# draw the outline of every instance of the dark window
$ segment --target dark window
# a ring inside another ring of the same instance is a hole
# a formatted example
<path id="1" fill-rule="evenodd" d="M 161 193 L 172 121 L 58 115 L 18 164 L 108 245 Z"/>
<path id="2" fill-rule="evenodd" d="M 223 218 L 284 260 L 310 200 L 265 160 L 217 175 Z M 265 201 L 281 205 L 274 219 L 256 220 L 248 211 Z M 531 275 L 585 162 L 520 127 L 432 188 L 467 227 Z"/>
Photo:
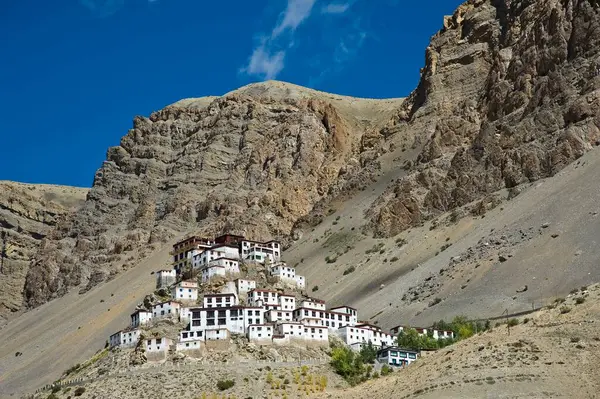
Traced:
<path id="1" fill-rule="evenodd" d="M 188 333 L 186 332 L 184 333 L 182 333 L 182 338 L 188 338 Z"/>
<path id="2" fill-rule="evenodd" d="M 207 317 L 212 318 L 216 317 L 215 316 L 215 311 L 207 311 Z"/>
<path id="3" fill-rule="evenodd" d="M 215 320 L 213 319 L 208 319 L 207 321 L 207 325 L 213 326 L 214 324 L 215 326 Z"/>
<path id="4" fill-rule="evenodd" d="M 219 318 L 218 321 L 218 325 L 226 325 L 226 319 L 222 318 L 224 319 Z"/>
<path id="5" fill-rule="evenodd" d="M 192 320 L 192 326 L 200 326 L 201 324 L 201 320 Z"/>

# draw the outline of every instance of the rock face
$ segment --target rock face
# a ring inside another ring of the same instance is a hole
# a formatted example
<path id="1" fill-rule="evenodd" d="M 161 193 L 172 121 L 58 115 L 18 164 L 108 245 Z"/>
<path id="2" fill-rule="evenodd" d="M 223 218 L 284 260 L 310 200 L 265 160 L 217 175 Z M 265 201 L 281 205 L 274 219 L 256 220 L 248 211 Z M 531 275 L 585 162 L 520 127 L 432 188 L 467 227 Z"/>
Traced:
<path id="1" fill-rule="evenodd" d="M 30 261 L 41 241 L 62 220 L 83 204 L 88 190 L 69 187 L 42 185 L 33 185 L 1 181 L 0 186 L 0 325 L 4 323 L 5 319 L 10 313 L 19 311 L 23 304 L 23 294 L 26 276 L 28 272 Z"/>
<path id="2" fill-rule="evenodd" d="M 470 0 L 460 6 L 453 16 L 444 18 L 444 27 L 432 40 L 426 52 L 426 64 L 418 87 L 403 105 L 388 130 L 396 134 L 404 132 L 424 132 L 416 139 L 423 139 L 424 144 L 408 175 L 400 180 L 383 195 L 368 216 L 370 229 L 379 237 L 392 236 L 439 214 L 483 197 L 492 192 L 553 175 L 595 145 L 599 140 L 600 74 L 600 12 L 597 2 L 589 0 L 548 0 L 498 1 Z"/>
<path id="3" fill-rule="evenodd" d="M 96 173 L 93 186 L 83 207 L 71 218 L 58 226 L 44 243 L 27 276 L 26 297 L 29 305 L 35 306 L 64 293 L 71 287 L 80 285 L 84 291 L 135 262 L 135 250 L 191 232 L 210 234 L 226 231 L 244 234 L 255 239 L 283 238 L 290 234 L 297 219 L 309 213 L 315 204 L 356 174 L 359 169 L 372 164 L 376 156 L 376 144 L 365 145 L 364 141 L 386 121 L 403 100 L 363 100 L 321 93 L 289 84 L 269 82 L 248 86 L 219 98 L 192 99 L 181 101 L 147 117 L 135 117 L 133 127 L 117 147 L 110 148 L 103 166 Z"/>
<path id="4" fill-rule="evenodd" d="M 274 81 L 250 85 L 221 97 L 183 100 L 147 117 L 138 117 L 120 145 L 108 150 L 106 162 L 95 174 L 94 184 L 83 207 L 72 216 L 58 223 L 42 244 L 28 272 L 25 290 L 27 304 L 34 306 L 61 295 L 76 285 L 84 291 L 139 261 L 140 252 L 191 232 L 211 234 L 227 231 L 261 239 L 298 237 L 331 204 L 375 181 L 379 175 L 397 173 L 394 180 L 366 212 L 366 230 L 378 237 L 389 237 L 454 208 L 489 196 L 494 191 L 551 176 L 600 141 L 600 55 L 600 18 L 597 0 L 469 0 L 444 21 L 442 30 L 431 40 L 419 85 L 407 100 L 366 100 L 332 95 Z"/>

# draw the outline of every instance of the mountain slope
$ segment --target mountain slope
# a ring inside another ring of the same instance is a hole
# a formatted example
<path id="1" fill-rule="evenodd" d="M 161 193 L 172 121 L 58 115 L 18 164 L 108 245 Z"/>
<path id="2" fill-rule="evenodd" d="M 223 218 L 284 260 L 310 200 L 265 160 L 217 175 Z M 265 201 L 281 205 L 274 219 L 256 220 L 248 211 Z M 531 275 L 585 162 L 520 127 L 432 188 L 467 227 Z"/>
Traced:
<path id="1" fill-rule="evenodd" d="M 376 169 L 377 144 L 369 141 L 369 132 L 385 121 L 402 100 L 365 100 L 332 95 L 278 82 L 266 82 L 245 87 L 216 99 L 184 100 L 152 114 L 149 118 L 139 117 L 134 120 L 134 126 L 117 147 L 108 150 L 106 161 L 96 174 L 93 186 L 83 207 L 45 241 L 28 274 L 26 288 L 27 304 L 34 306 L 66 293 L 71 287 L 80 285 L 82 293 L 121 270 L 134 266 L 143 255 L 138 250 L 193 231 L 209 234 L 224 231 L 243 233 L 255 239 L 284 238 L 289 235 L 296 220 L 310 212 L 315 204 L 348 180 L 356 177 L 356 171 L 366 168 Z"/>
<path id="2" fill-rule="evenodd" d="M 49 234 L 52 229 L 68 215 L 80 207 L 85 200 L 88 189 L 61 186 L 25 184 L 5 181 L 0 181 L 0 326 L 4 324 L 7 317 L 21 309 L 23 304 L 23 289 L 31 258 L 35 253 L 40 241 Z"/>

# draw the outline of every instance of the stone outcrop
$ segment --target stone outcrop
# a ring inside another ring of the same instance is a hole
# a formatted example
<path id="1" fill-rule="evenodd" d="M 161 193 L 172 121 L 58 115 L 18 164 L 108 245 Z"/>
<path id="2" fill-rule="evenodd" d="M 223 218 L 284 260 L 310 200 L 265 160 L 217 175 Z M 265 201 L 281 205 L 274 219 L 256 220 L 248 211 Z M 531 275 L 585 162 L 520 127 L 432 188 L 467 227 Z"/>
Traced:
<path id="1" fill-rule="evenodd" d="M 444 212 L 471 202 L 502 188 L 509 188 L 552 175 L 596 145 L 600 136 L 599 101 L 600 85 L 600 12 L 597 2 L 588 0 L 546 1 L 524 0 L 470 0 L 460 6 L 453 16 L 444 18 L 444 28 L 434 36 L 426 52 L 426 64 L 418 87 L 405 102 L 387 130 L 395 135 L 411 131 L 424 143 L 410 173 L 384 194 L 368 215 L 370 229 L 378 236 L 391 236 Z"/>
<path id="2" fill-rule="evenodd" d="M 88 190 L 69 187 L 42 185 L 33 185 L 2 181 L 0 185 L 0 325 L 4 323 L 6 317 L 22 308 L 25 279 L 28 272 L 30 261 L 44 237 L 63 219 L 83 204 Z"/>
<path id="3" fill-rule="evenodd" d="M 218 98 L 184 100 L 146 117 L 135 117 L 132 128 L 119 145 L 108 150 L 106 160 L 95 176 L 93 186 L 83 207 L 72 217 L 60 224 L 43 244 L 27 275 L 26 296 L 28 304 L 34 306 L 65 293 L 71 287 L 78 286 L 84 291 L 135 263 L 138 258 L 135 251 L 191 232 L 212 235 L 225 231 L 240 233 L 258 240 L 284 238 L 290 234 L 297 219 L 309 213 L 315 204 L 354 175 L 358 169 L 373 162 L 376 144 L 364 145 L 363 138 L 387 119 L 402 100 L 364 100 L 332 95 L 278 82 L 267 82 L 248 86 Z"/>

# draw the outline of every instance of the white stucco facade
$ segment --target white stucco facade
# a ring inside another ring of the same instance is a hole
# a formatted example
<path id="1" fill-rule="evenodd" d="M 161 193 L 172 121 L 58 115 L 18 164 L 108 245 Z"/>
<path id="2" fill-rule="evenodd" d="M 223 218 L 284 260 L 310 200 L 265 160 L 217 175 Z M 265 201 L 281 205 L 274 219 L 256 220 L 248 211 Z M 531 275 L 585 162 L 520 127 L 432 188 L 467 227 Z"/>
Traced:
<path id="1" fill-rule="evenodd" d="M 172 291 L 172 297 L 177 300 L 194 301 L 198 300 L 198 286 L 197 282 L 193 281 L 182 281 L 173 286 Z"/>
<path id="2" fill-rule="evenodd" d="M 146 352 L 151 353 L 160 353 L 162 352 L 167 353 L 173 343 L 171 339 L 164 337 L 159 338 L 152 338 L 144 340 L 144 345 Z"/>
<path id="3" fill-rule="evenodd" d="M 152 307 L 152 314 L 153 318 L 157 319 L 164 318 L 178 318 L 179 316 L 181 305 L 179 302 L 173 301 L 162 302 L 157 304 Z"/>
<path id="4" fill-rule="evenodd" d="M 136 346 L 139 340 L 140 334 L 141 332 L 138 328 L 133 330 L 123 330 L 118 332 L 114 334 L 109 337 L 109 344 L 111 348 L 116 347 L 132 347 Z"/>
<path id="5" fill-rule="evenodd" d="M 140 325 L 144 325 L 148 323 L 152 320 L 153 316 L 152 312 L 144 310 L 137 310 L 131 314 L 131 324 L 130 322 L 131 327 L 136 328 L 140 326 Z"/>

